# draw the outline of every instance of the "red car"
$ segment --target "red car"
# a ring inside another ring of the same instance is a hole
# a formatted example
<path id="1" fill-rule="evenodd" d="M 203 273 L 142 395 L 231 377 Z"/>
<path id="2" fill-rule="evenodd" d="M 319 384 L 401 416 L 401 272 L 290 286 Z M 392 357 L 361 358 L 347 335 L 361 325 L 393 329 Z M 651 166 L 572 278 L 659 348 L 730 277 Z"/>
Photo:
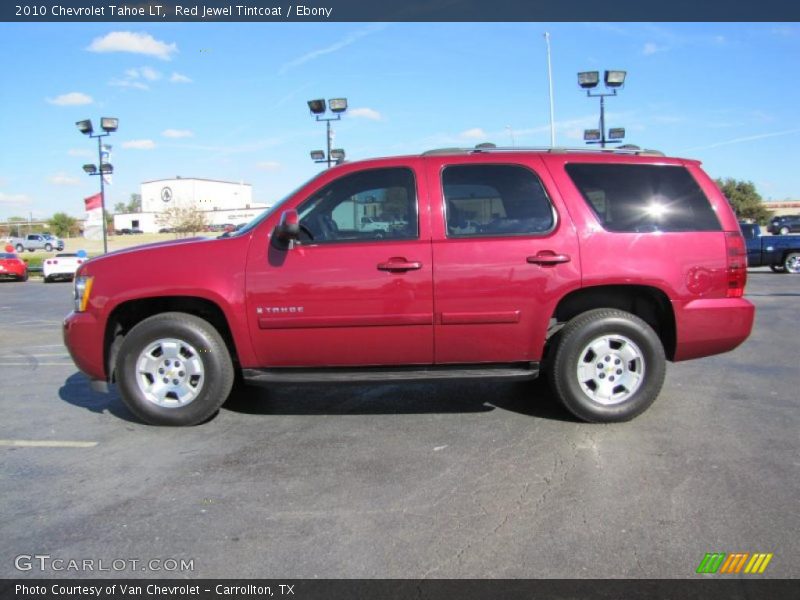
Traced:
<path id="1" fill-rule="evenodd" d="M 625 421 L 645 411 L 660 393 L 668 361 L 683 361 L 733 350 L 749 336 L 755 307 L 742 297 L 746 281 L 746 248 L 733 210 L 697 161 L 667 157 L 651 151 L 521 150 L 476 148 L 346 163 L 324 171 L 244 228 L 215 239 L 178 240 L 118 251 L 82 264 L 75 280 L 75 310 L 64 320 L 64 339 L 76 364 L 102 389 L 113 380 L 130 410 L 148 423 L 183 425 L 200 423 L 213 415 L 227 398 L 237 373 L 248 382 L 330 382 L 490 378 L 529 379 L 546 372 L 557 397 L 580 419 L 598 422 Z M 399 224 L 384 232 L 366 231 L 360 226 L 364 215 Z"/>
<path id="2" fill-rule="evenodd" d="M 28 277 L 28 273 L 27 264 L 23 261 L 13 252 L 0 252 L 0 278 L 13 278 L 19 281 L 27 281 Z"/>

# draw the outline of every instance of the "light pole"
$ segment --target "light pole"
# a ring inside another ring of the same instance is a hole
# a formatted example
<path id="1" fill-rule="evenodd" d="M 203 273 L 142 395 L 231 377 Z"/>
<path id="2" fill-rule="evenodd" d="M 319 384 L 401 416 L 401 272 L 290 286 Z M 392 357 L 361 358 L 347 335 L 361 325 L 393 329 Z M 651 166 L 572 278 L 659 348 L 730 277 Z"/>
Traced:
<path id="1" fill-rule="evenodd" d="M 110 163 L 103 161 L 103 155 L 102 138 L 108 136 L 118 129 L 118 118 L 113 118 L 103 117 L 100 122 L 101 128 L 105 133 L 94 134 L 92 122 L 89 119 L 76 122 L 76 126 L 80 132 L 92 138 L 97 138 L 98 142 L 98 165 L 90 164 L 83 165 L 83 169 L 87 174 L 92 176 L 96 175 L 100 177 L 101 212 L 102 220 L 103 242 L 103 253 L 107 253 L 107 230 L 105 206 L 104 177 L 113 173 L 113 167 Z"/>
<path id="2" fill-rule="evenodd" d="M 331 149 L 332 136 L 331 121 L 337 121 L 341 119 L 341 114 L 347 110 L 347 98 L 335 98 L 328 101 L 328 107 L 335 116 L 331 117 L 323 117 L 326 111 L 326 103 L 324 99 L 311 100 L 307 102 L 309 108 L 311 112 L 315 117 L 317 121 L 322 121 L 326 122 L 327 156 L 323 150 L 316 150 L 311 152 L 311 159 L 318 163 L 327 162 L 328 168 L 330 168 L 332 162 L 340 163 L 344 158 L 344 150 L 340 149 Z"/>
<path id="3" fill-rule="evenodd" d="M 588 129 L 584 131 L 584 139 L 588 145 L 599 143 L 603 149 L 609 143 L 620 143 L 626 134 L 624 128 L 611 128 L 607 138 L 606 134 L 604 108 L 604 97 L 617 96 L 617 90 L 623 86 L 626 78 L 626 71 L 612 70 L 605 70 L 604 75 L 604 83 L 606 88 L 612 90 L 608 92 L 600 92 L 592 93 L 592 89 L 599 84 L 599 71 L 582 72 L 578 73 L 578 82 L 581 88 L 586 89 L 587 97 L 600 97 L 600 120 L 599 129 Z"/>

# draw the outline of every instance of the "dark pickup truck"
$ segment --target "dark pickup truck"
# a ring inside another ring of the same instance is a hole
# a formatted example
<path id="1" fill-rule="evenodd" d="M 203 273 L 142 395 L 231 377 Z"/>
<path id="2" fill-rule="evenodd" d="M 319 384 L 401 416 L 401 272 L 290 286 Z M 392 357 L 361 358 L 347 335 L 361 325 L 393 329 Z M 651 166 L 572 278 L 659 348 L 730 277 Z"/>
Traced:
<path id="1" fill-rule="evenodd" d="M 768 266 L 775 272 L 783 272 L 793 274 L 800 274 L 800 236 L 789 235 L 763 236 L 760 226 L 756 224 L 741 223 L 740 227 L 746 242 L 748 267 Z"/>

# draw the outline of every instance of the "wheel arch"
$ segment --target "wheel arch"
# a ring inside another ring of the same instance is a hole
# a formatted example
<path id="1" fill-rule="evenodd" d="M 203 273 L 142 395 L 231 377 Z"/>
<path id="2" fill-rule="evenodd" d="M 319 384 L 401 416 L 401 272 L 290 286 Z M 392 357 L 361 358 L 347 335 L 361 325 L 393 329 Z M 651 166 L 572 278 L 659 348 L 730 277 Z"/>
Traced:
<path id="1" fill-rule="evenodd" d="M 126 334 L 137 324 L 148 317 L 167 312 L 180 312 L 190 314 L 206 320 L 219 332 L 225 342 L 235 367 L 239 366 L 238 354 L 231 327 L 224 311 L 217 303 L 205 298 L 193 296 L 158 296 L 125 301 L 116 306 L 109 315 L 106 324 L 103 343 L 104 349 L 103 358 L 109 382 L 115 380 L 115 368 L 117 353 Z"/>
<path id="2" fill-rule="evenodd" d="M 652 286 L 619 284 L 584 287 L 573 291 L 564 296 L 555 307 L 552 317 L 559 324 L 565 323 L 580 314 L 592 309 L 607 308 L 622 310 L 638 316 L 652 327 L 661 341 L 668 359 L 672 360 L 675 354 L 676 342 L 676 323 L 673 307 L 666 293 L 660 289 Z"/>

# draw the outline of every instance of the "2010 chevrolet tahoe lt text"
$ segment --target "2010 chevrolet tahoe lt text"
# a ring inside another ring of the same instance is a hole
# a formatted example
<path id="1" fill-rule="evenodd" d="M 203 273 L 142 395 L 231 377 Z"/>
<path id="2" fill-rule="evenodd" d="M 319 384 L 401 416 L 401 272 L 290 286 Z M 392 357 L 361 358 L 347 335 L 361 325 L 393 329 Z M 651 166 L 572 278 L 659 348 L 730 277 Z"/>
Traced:
<path id="1" fill-rule="evenodd" d="M 532 378 L 546 371 L 556 395 L 575 416 L 591 422 L 627 421 L 644 411 L 660 393 L 667 363 L 727 352 L 745 341 L 752 328 L 755 307 L 742 297 L 746 280 L 746 247 L 730 205 L 697 162 L 648 152 L 514 151 L 478 149 L 445 151 L 348 163 L 326 170 L 243 229 L 225 238 L 184 240 L 141 246 L 90 260 L 79 269 L 75 283 L 75 309 L 64 321 L 64 339 L 77 366 L 101 387 L 115 381 L 127 406 L 140 418 L 152 424 L 192 425 L 210 418 L 229 396 L 237 373 L 250 382 L 411 380 L 456 377 Z M 391 224 L 384 229 L 363 228 L 372 219 Z"/>

